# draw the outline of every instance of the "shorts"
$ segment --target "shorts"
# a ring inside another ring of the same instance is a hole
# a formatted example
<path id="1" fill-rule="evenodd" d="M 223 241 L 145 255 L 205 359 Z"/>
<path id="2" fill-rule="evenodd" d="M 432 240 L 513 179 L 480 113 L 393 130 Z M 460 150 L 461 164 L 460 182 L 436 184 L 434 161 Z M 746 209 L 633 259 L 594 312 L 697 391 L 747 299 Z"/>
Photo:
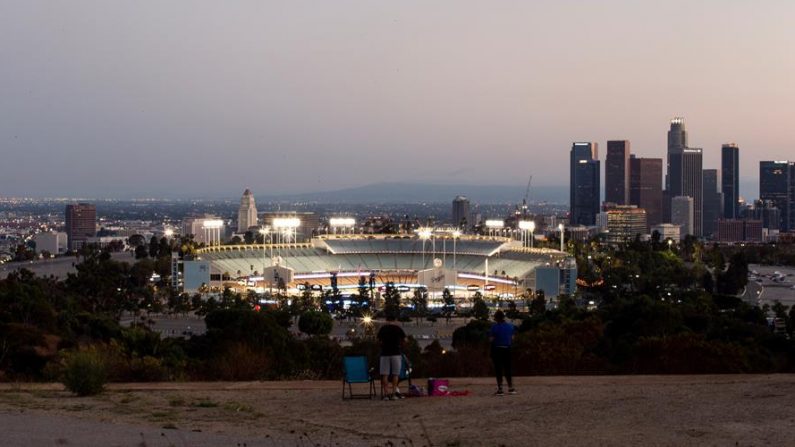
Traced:
<path id="1" fill-rule="evenodd" d="M 401 355 L 394 355 L 390 356 L 380 356 L 380 375 L 388 375 L 399 376 L 401 371 L 402 357 Z"/>

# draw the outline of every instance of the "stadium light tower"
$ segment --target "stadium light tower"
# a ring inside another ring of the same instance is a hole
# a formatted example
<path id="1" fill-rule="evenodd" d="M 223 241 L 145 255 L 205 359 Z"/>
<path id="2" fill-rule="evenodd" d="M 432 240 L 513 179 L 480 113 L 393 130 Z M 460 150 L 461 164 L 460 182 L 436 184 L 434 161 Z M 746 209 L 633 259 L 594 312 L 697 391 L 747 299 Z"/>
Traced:
<path id="1" fill-rule="evenodd" d="M 530 244 L 532 249 L 533 243 L 533 235 L 535 228 L 535 221 L 519 221 L 519 229 L 522 230 L 523 242 L 523 247 L 527 247 L 527 232 L 531 233 L 530 234 Z"/>
<path id="2" fill-rule="evenodd" d="M 349 218 L 340 217 L 336 218 L 329 218 L 329 225 L 333 230 L 336 236 L 337 228 L 341 228 L 345 231 L 355 229 L 356 222 L 354 218 Z"/>
<path id="3" fill-rule="evenodd" d="M 486 220 L 485 224 L 488 229 L 489 227 L 489 230 L 490 236 L 494 236 L 495 231 L 498 231 L 504 228 L 504 221 L 500 220 Z"/>
<path id="4" fill-rule="evenodd" d="M 428 239 L 432 237 L 433 233 L 432 229 L 428 227 L 423 227 L 418 230 L 419 236 L 422 241 L 422 267 L 425 268 L 425 244 Z"/>
<path id="5" fill-rule="evenodd" d="M 204 232 L 205 240 L 208 246 L 216 245 L 220 245 L 220 233 L 223 226 L 223 221 L 218 219 L 214 219 L 210 220 L 204 220 L 202 227 Z"/>
<path id="6" fill-rule="evenodd" d="M 271 230 L 269 226 L 264 226 L 266 227 L 260 228 L 259 232 L 263 237 L 263 256 L 265 252 L 265 238 L 266 234 L 269 238 L 269 242 L 268 245 L 270 252 L 270 257 L 272 261 L 273 255 L 273 251 L 272 234 Z"/>
<path id="7" fill-rule="evenodd" d="M 457 240 L 461 235 L 461 231 L 456 229 L 452 232 L 453 242 L 453 269 L 456 269 L 456 244 Z"/>

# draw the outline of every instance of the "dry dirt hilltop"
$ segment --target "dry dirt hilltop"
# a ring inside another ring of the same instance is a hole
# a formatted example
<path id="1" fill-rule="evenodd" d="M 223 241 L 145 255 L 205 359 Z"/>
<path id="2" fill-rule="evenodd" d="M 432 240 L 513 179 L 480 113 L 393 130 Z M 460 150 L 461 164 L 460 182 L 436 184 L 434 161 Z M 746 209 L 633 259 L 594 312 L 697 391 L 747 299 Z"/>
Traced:
<path id="1" fill-rule="evenodd" d="M 0 430 L 3 446 L 128 446 L 132 447 L 261 446 L 573 446 L 706 446 L 776 446 L 795 445 L 795 375 L 726 375 L 708 376 L 529 377 L 517 379 L 517 396 L 493 397 L 491 379 L 451 379 L 453 389 L 471 393 L 460 397 L 411 398 L 400 401 L 342 401 L 340 382 L 157 383 L 153 384 L 112 384 L 104 394 L 89 398 L 75 398 L 58 385 L 0 384 Z"/>

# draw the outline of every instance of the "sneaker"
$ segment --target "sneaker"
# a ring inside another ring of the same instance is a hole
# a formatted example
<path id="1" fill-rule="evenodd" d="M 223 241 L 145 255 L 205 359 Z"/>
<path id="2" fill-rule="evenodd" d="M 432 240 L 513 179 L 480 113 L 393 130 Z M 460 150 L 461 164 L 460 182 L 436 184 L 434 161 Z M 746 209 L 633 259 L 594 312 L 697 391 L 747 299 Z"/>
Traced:
<path id="1" fill-rule="evenodd" d="M 382 401 L 387 401 L 391 400 L 390 397 L 391 396 L 385 395 L 382 397 Z"/>
<path id="2" fill-rule="evenodd" d="M 517 393 L 515 389 L 514 388 L 510 388 L 508 391 L 508 394 L 512 395 L 516 395 Z"/>
<path id="3" fill-rule="evenodd" d="M 499 389 L 494 393 L 494 397 L 495 396 L 501 397 L 505 395 L 505 394 L 502 389 Z"/>
<path id="4" fill-rule="evenodd" d="M 395 398 L 398 399 L 404 399 L 405 397 L 404 395 L 399 392 L 396 392 L 394 395 Z"/>

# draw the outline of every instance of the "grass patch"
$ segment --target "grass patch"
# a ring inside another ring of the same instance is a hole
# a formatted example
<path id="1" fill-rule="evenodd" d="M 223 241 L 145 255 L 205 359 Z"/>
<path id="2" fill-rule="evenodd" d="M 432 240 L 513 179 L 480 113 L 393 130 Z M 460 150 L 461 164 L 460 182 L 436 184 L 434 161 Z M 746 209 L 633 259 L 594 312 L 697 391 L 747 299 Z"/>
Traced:
<path id="1" fill-rule="evenodd" d="M 182 397 L 169 397 L 168 402 L 169 406 L 174 407 L 178 407 L 183 406 L 187 403 L 186 402 Z"/>
<path id="2" fill-rule="evenodd" d="M 194 403 L 193 406 L 199 408 L 215 408 L 219 406 L 219 404 L 209 399 L 203 399 Z"/>
<path id="3" fill-rule="evenodd" d="M 74 404 L 76 405 L 72 405 L 64 407 L 65 410 L 70 411 L 76 412 L 80 411 L 84 411 L 93 409 L 93 405 L 81 404 Z"/>
<path id="4" fill-rule="evenodd" d="M 251 406 L 234 401 L 230 401 L 225 403 L 223 407 L 225 410 L 238 413 L 242 412 L 245 413 L 253 413 L 254 409 Z"/>

